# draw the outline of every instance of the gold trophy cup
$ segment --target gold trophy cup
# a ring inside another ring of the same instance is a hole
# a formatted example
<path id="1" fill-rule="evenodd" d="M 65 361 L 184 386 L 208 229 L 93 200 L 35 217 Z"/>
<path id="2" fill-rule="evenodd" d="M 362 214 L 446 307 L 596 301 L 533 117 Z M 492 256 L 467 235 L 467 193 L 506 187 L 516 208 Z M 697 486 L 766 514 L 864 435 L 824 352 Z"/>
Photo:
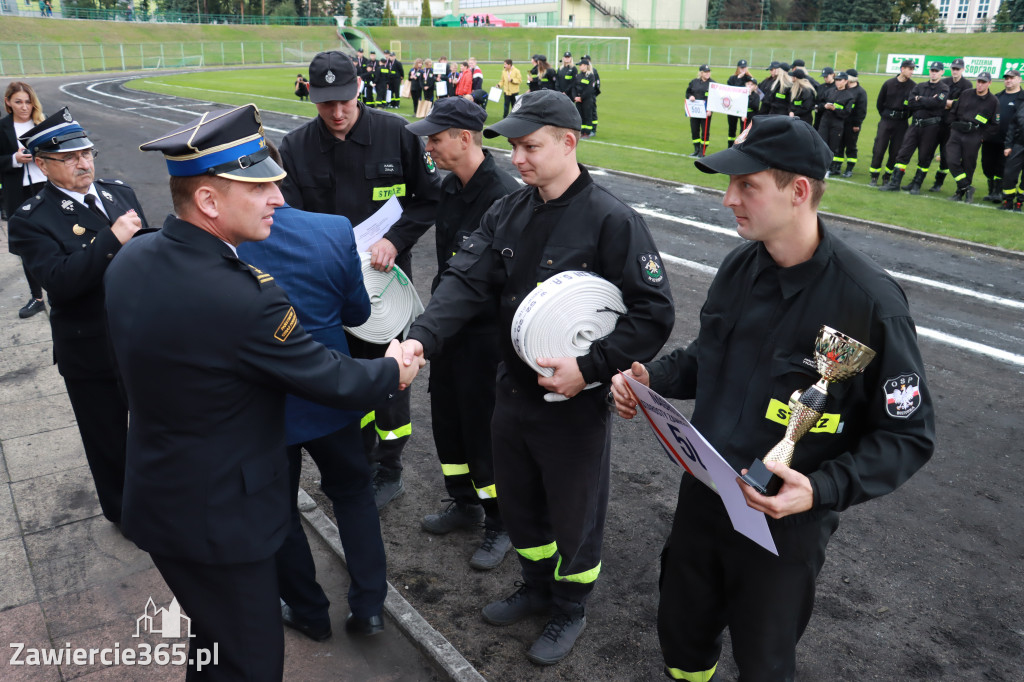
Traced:
<path id="1" fill-rule="evenodd" d="M 843 381 L 863 371 L 877 354 L 871 348 L 830 327 L 822 325 L 815 342 L 815 358 L 818 371 L 822 378 L 806 390 L 794 392 L 788 401 L 791 414 L 784 438 L 770 450 L 763 459 L 755 459 L 741 479 L 764 495 L 775 495 L 781 486 L 782 481 L 764 466 L 766 462 L 780 462 L 788 466 L 793 459 L 796 442 L 808 432 L 821 417 L 826 404 L 828 384 Z"/>

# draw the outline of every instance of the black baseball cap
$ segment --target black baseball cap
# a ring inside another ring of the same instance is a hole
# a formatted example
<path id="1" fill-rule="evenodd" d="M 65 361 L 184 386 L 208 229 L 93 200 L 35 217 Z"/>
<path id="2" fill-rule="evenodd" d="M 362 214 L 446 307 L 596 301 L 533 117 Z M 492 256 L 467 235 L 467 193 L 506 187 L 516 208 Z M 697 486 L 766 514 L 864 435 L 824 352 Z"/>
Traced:
<path id="1" fill-rule="evenodd" d="M 572 56 L 571 52 L 567 51 L 566 51 L 563 56 L 563 58 L 569 58 Z"/>
<path id="2" fill-rule="evenodd" d="M 945 71 L 945 65 L 939 61 L 934 61 L 930 66 L 930 71 Z"/>
<path id="3" fill-rule="evenodd" d="M 747 60 L 743 59 L 742 59 L 737 62 L 736 66 L 741 68 L 749 66 Z"/>
<path id="4" fill-rule="evenodd" d="M 795 78 L 799 78 L 803 79 L 807 78 L 807 72 L 802 68 L 798 67 L 794 67 L 791 72 L 791 76 Z"/>
<path id="5" fill-rule="evenodd" d="M 822 77 L 835 73 L 834 69 L 831 67 L 826 66 L 822 69 L 821 73 Z"/>
<path id="6" fill-rule="evenodd" d="M 791 67 L 789 63 L 788 63 L 782 62 L 784 63 L 780 63 L 779 68 L 783 70 L 784 71 L 789 72 L 792 67 Z"/>
<path id="7" fill-rule="evenodd" d="M 901 62 L 900 68 L 916 68 L 916 64 L 914 60 L 910 59 L 906 59 Z"/>
<path id="8" fill-rule="evenodd" d="M 806 65 L 805 61 L 802 59 L 795 59 L 792 63 L 792 67 L 805 67 Z"/>
<path id="9" fill-rule="evenodd" d="M 859 77 L 859 72 L 855 69 L 847 69 L 846 72 L 847 76 L 855 79 Z"/>
<path id="10" fill-rule="evenodd" d="M 845 71 L 841 71 L 835 74 L 835 80 L 848 80 L 848 75 Z"/>
<path id="11" fill-rule="evenodd" d="M 355 67 L 350 59 L 340 51 L 327 51 L 316 54 L 309 65 L 310 85 L 310 91 L 309 98 L 311 102 L 318 103 L 333 101 L 348 101 L 354 99 L 358 93 L 358 82 Z"/>
<path id="12" fill-rule="evenodd" d="M 694 162 L 696 167 L 703 172 L 736 175 L 750 174 L 774 168 L 820 180 L 824 179 L 833 158 L 832 153 L 818 132 L 809 124 L 798 118 L 774 115 L 754 117 L 750 126 L 741 133 L 731 148 L 716 153 Z"/>
<path id="13" fill-rule="evenodd" d="M 703 64 L 699 66 L 699 71 L 702 72 L 711 72 L 711 70 L 710 66 L 706 64 Z"/>
<path id="14" fill-rule="evenodd" d="M 588 58 L 584 57 L 577 63 L 580 65 L 590 65 L 590 61 Z"/>
<path id="15" fill-rule="evenodd" d="M 537 55 L 537 60 L 540 61 L 548 61 L 547 56 L 545 55 Z"/>
<path id="16" fill-rule="evenodd" d="M 475 131 L 482 131 L 487 115 L 486 111 L 477 104 L 462 97 L 447 97 L 436 101 L 427 117 L 409 124 L 405 127 L 415 135 L 428 136 L 453 128 Z"/>
<path id="17" fill-rule="evenodd" d="M 1004 73 L 1003 78 L 1014 77 L 1020 77 L 1021 75 L 1019 70 L 1014 69 L 1010 69 Z"/>
<path id="18" fill-rule="evenodd" d="M 950 68 L 963 69 L 965 65 L 964 59 L 960 58 L 955 58 L 951 63 Z"/>
<path id="19" fill-rule="evenodd" d="M 523 94 L 517 99 L 508 117 L 485 129 L 482 134 L 490 139 L 499 136 L 517 138 L 530 134 L 546 125 L 580 131 L 582 122 L 580 115 L 574 103 L 561 92 L 546 89 Z"/>
<path id="20" fill-rule="evenodd" d="M 772 61 L 766 69 L 767 70 L 772 70 L 778 68 L 780 68 L 780 63 L 776 61 Z"/>
<path id="21" fill-rule="evenodd" d="M 976 78 L 977 81 L 992 82 L 992 77 L 989 72 L 985 71 L 978 74 Z"/>

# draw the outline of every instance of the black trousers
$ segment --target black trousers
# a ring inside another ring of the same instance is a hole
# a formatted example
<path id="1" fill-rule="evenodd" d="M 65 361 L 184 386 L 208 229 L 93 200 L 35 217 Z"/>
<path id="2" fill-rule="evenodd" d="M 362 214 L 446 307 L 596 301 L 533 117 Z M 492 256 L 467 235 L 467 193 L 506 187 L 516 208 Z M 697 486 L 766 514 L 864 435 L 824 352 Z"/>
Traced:
<path id="1" fill-rule="evenodd" d="M 86 378 L 64 377 L 65 386 L 74 412 L 103 515 L 112 522 L 120 523 L 125 472 L 125 461 L 128 421 L 128 406 L 122 389 L 115 375 Z"/>
<path id="2" fill-rule="evenodd" d="M 916 150 L 918 156 L 917 163 L 919 171 L 928 173 L 938 144 L 941 126 L 937 124 L 925 127 L 913 124 L 909 128 L 905 136 L 896 160 L 896 168 L 906 170 L 907 165 Z"/>
<path id="3" fill-rule="evenodd" d="M 860 130 L 854 131 L 852 123 L 848 122 L 844 123 L 837 161 L 844 161 L 850 164 L 855 164 L 858 160 L 858 143 Z"/>
<path id="4" fill-rule="evenodd" d="M 411 417 L 411 391 L 406 390 L 400 392 L 393 398 L 366 415 L 362 421 L 364 451 L 369 462 L 392 473 L 400 472 L 403 467 L 401 459 L 402 451 L 412 432 Z M 347 340 L 352 358 L 373 359 L 384 357 L 388 345 L 368 343 L 347 333 Z M 395 263 L 412 282 L 411 249 L 406 249 L 398 254 Z"/>
<path id="5" fill-rule="evenodd" d="M 582 610 L 600 571 L 600 560 L 609 489 L 610 415 L 601 389 L 584 391 L 568 401 L 549 403 L 524 390 L 499 383 L 492 426 L 496 486 L 501 490 L 499 504 L 508 534 L 518 553 L 525 584 L 550 591 L 555 607 L 568 614 Z"/>
<path id="6" fill-rule="evenodd" d="M 735 116 L 727 115 L 728 134 L 727 141 L 728 146 L 731 147 L 735 140 L 738 134 L 737 129 L 742 133 L 745 118 Z"/>
<path id="7" fill-rule="evenodd" d="M 1020 178 L 1024 164 L 1024 145 L 1017 144 L 1012 147 L 1011 155 L 1006 158 L 1002 182 L 1003 200 L 1009 199 L 1018 193 L 1018 189 L 1022 186 L 1022 182 Z"/>
<path id="8" fill-rule="evenodd" d="M 42 288 L 40 282 L 33 277 L 23 262 L 22 261 L 24 275 L 29 286 L 31 298 L 42 300 Z"/>
<path id="9" fill-rule="evenodd" d="M 835 157 L 835 161 L 841 162 L 840 153 L 844 127 L 844 121 L 832 115 L 824 115 L 821 121 L 818 132 Z"/>
<path id="10" fill-rule="evenodd" d="M 947 145 L 952 131 L 950 127 L 946 122 L 939 125 L 940 129 L 938 141 L 939 161 L 937 173 L 948 173 L 950 169 L 950 161 L 948 155 Z"/>
<path id="11" fill-rule="evenodd" d="M 809 512 L 790 519 L 768 520 L 780 556 L 771 554 L 734 530 L 720 497 L 691 476 L 684 475 L 680 487 L 679 499 L 670 535 L 662 554 L 658 633 L 666 667 L 692 673 L 712 670 L 720 659 L 723 631 L 728 626 L 741 682 L 777 682 L 795 679 L 795 649 L 813 611 L 816 578 L 824 562 L 826 545 L 838 525 L 837 512 Z"/>
<path id="12" fill-rule="evenodd" d="M 518 94 L 504 94 L 503 101 L 503 118 L 507 117 L 511 108 L 515 104 Z"/>
<path id="13" fill-rule="evenodd" d="M 977 164 L 979 150 L 982 142 L 982 132 L 978 130 L 968 133 L 952 130 L 946 145 L 947 161 L 947 166 L 958 188 L 965 188 L 972 184 L 973 178 Z"/>
<path id="14" fill-rule="evenodd" d="M 709 114 L 707 119 L 691 118 L 689 119 L 691 134 L 691 142 L 694 144 L 702 144 L 707 145 L 710 138 L 711 115 Z"/>
<path id="15" fill-rule="evenodd" d="M 362 619 L 381 614 L 387 593 L 386 558 L 372 486 L 372 471 L 365 457 L 359 423 L 353 422 L 338 431 L 302 444 L 288 446 L 289 471 L 292 488 L 291 527 L 285 542 L 275 555 L 280 595 L 301 620 L 320 627 L 330 626 L 328 610 L 330 602 L 316 580 L 316 569 L 296 503 L 301 471 L 302 449 L 306 449 L 318 467 L 321 477 L 320 488 L 331 501 L 345 555 L 350 582 L 348 600 L 351 612 Z"/>
<path id="16" fill-rule="evenodd" d="M 879 121 L 873 146 L 871 163 L 869 173 L 886 173 L 890 174 L 894 171 L 895 160 L 904 138 L 908 125 L 906 120 L 895 120 L 884 117 Z M 889 161 L 883 165 L 887 155 Z"/>
<path id="17" fill-rule="evenodd" d="M 491 424 L 495 401 L 495 383 L 499 354 L 497 333 L 486 334 L 461 334 L 446 340 L 443 352 L 431 358 L 429 385 L 433 438 L 442 468 L 446 490 L 453 499 L 462 504 L 483 504 L 488 529 L 499 530 L 503 528 L 498 503 L 498 489 L 495 483 L 491 435 Z"/>
<path id="18" fill-rule="evenodd" d="M 588 98 L 581 98 L 581 102 L 575 104 L 580 114 L 582 123 L 581 128 L 583 133 L 594 133 L 594 119 L 596 115 L 596 101 L 594 97 Z"/>
<path id="19" fill-rule="evenodd" d="M 984 175 L 998 184 L 1002 179 L 1004 170 L 1006 157 L 1004 155 L 1004 141 L 1001 139 L 983 141 L 981 148 L 981 164 Z"/>
<path id="20" fill-rule="evenodd" d="M 190 638 L 189 660 L 196 661 L 198 649 L 213 650 L 216 645 L 219 662 L 197 672 L 195 664 L 188 665 L 186 681 L 196 681 L 281 680 L 283 676 L 284 656 L 284 639 L 274 557 L 251 563 L 212 565 L 151 554 L 152 560 L 188 617 L 194 637 Z"/>

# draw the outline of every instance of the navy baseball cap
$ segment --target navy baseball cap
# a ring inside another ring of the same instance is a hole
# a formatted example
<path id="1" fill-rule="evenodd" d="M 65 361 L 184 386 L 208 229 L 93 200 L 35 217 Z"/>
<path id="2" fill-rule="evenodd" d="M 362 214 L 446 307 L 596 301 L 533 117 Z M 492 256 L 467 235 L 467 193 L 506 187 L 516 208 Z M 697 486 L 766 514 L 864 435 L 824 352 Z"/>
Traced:
<path id="1" fill-rule="evenodd" d="M 573 101 L 560 92 L 546 89 L 527 93 L 518 97 L 510 112 L 509 116 L 482 131 L 485 137 L 492 138 L 499 136 L 510 138 L 516 138 L 528 135 L 544 126 L 552 126 L 580 131 L 582 126 L 581 117 Z"/>
<path id="2" fill-rule="evenodd" d="M 945 71 L 945 65 L 939 61 L 934 61 L 930 66 L 930 71 Z"/>
<path id="3" fill-rule="evenodd" d="M 977 81 L 992 82 L 992 77 L 990 73 L 985 71 L 978 74 L 976 78 Z"/>
<path id="4" fill-rule="evenodd" d="M 834 69 L 831 67 L 827 67 L 827 66 L 822 69 L 821 73 L 822 77 L 835 73 Z"/>
<path id="5" fill-rule="evenodd" d="M 916 64 L 914 60 L 910 59 L 906 59 L 901 62 L 900 68 L 916 68 Z"/>
<path id="6" fill-rule="evenodd" d="M 428 136 L 453 128 L 475 131 L 482 131 L 487 117 L 486 111 L 478 105 L 462 97 L 447 97 L 439 100 L 435 103 L 427 117 L 422 120 L 408 124 L 406 128 L 415 135 Z"/>
<path id="7" fill-rule="evenodd" d="M 34 155 L 40 152 L 66 152 L 83 150 L 94 147 L 87 133 L 73 117 L 67 107 L 64 107 L 22 135 L 18 139 L 22 146 Z"/>
<path id="8" fill-rule="evenodd" d="M 742 59 L 738 61 L 736 66 L 740 68 L 746 67 L 749 65 L 748 64 L 747 60 L 743 59 Z"/>
<path id="9" fill-rule="evenodd" d="M 340 51 L 327 51 L 316 54 L 309 65 L 310 101 L 320 103 L 332 101 L 348 101 L 354 99 L 358 93 L 358 81 L 355 67 L 350 59 Z"/>
<path id="10" fill-rule="evenodd" d="M 957 69 L 963 69 L 965 65 L 964 59 L 960 58 L 955 58 L 951 63 L 950 67 Z"/>
<path id="11" fill-rule="evenodd" d="M 845 71 L 841 71 L 835 74 L 835 80 L 848 80 L 848 75 Z"/>
<path id="12" fill-rule="evenodd" d="M 703 172 L 736 175 L 750 174 L 774 168 L 820 180 L 824 179 L 833 158 L 832 153 L 818 132 L 809 124 L 798 118 L 783 116 L 759 116 L 753 118 L 751 124 L 737 138 L 733 147 L 713 154 L 694 162 L 696 167 Z"/>
<path id="13" fill-rule="evenodd" d="M 710 66 L 706 64 L 703 64 L 699 66 L 699 71 L 702 72 L 711 72 L 711 70 Z"/>
<path id="14" fill-rule="evenodd" d="M 232 109 L 206 113 L 196 120 L 165 135 L 140 146 L 141 151 L 158 151 L 163 152 L 170 176 L 177 177 L 213 175 L 244 182 L 273 182 L 286 177 L 285 171 L 270 157 L 258 108 L 253 103 Z"/>
<path id="15" fill-rule="evenodd" d="M 806 65 L 805 61 L 802 59 L 794 59 L 792 63 L 792 68 L 799 67 L 805 67 Z"/>
<path id="16" fill-rule="evenodd" d="M 781 64 L 780 63 L 776 61 L 772 61 L 766 69 L 767 70 L 772 70 L 778 68 L 780 68 Z"/>

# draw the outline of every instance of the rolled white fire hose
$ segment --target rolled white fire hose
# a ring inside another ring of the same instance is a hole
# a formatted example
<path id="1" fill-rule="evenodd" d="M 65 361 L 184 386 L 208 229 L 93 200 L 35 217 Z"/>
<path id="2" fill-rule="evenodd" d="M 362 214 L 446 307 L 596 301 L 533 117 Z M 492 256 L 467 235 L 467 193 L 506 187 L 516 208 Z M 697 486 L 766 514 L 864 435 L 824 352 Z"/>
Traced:
<path id="1" fill-rule="evenodd" d="M 538 366 L 536 358 L 580 357 L 587 354 L 592 343 L 610 334 L 626 309 L 621 292 L 616 286 L 597 275 L 584 271 L 568 271 L 554 275 L 537 286 L 520 304 L 512 321 L 511 338 L 515 350 L 521 359 L 539 374 L 548 377 L 554 374 L 553 368 Z M 552 402 L 567 399 L 559 394 L 549 392 L 544 399 Z M 586 390 L 598 386 L 598 382 L 587 385 Z"/>
<path id="2" fill-rule="evenodd" d="M 408 330 L 415 318 L 424 311 L 424 307 L 412 282 L 398 266 L 394 266 L 390 272 L 382 272 L 375 269 L 370 265 L 370 253 L 360 253 L 362 275 L 365 288 L 370 298 L 371 312 L 368 320 L 357 327 L 345 327 L 345 329 L 358 338 L 373 344 L 386 344 L 395 338 L 401 338 Z"/>

